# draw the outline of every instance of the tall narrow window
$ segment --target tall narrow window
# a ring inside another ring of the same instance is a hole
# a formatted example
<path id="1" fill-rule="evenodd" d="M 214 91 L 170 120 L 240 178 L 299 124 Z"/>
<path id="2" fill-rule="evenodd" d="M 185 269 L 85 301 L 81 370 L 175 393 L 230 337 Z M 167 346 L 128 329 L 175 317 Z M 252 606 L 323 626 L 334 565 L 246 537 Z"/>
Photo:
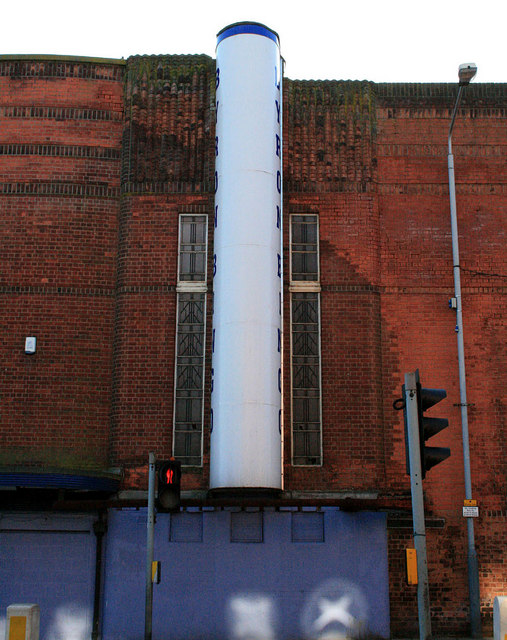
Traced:
<path id="1" fill-rule="evenodd" d="M 319 282 L 318 247 L 318 224 L 316 215 L 291 215 L 291 280 L 294 282 Z"/>
<path id="2" fill-rule="evenodd" d="M 203 215 L 188 215 L 184 214 L 180 216 L 179 239 L 179 259 L 177 299 L 176 365 L 175 370 L 174 416 L 173 451 L 175 457 L 185 465 L 200 466 L 202 461 L 203 400 L 204 390 L 205 327 L 206 307 L 207 218 Z"/>
<path id="3" fill-rule="evenodd" d="M 318 235 L 318 216 L 313 215 L 292 215 L 290 231 L 291 245 L 291 363 L 292 399 L 292 464 L 302 466 L 318 466 L 322 464 L 321 398 L 320 339 L 320 297 Z"/>
<path id="4" fill-rule="evenodd" d="M 206 249 L 207 231 L 206 216 L 180 215 L 180 222 L 179 251 L 179 283 L 188 282 L 206 282 Z"/>

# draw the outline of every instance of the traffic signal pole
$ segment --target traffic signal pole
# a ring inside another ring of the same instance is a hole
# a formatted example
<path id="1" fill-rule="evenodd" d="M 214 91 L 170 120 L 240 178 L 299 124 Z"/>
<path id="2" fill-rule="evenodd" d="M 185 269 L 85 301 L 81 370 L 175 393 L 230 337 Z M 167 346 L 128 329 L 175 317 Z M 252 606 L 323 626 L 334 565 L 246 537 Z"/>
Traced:
<path id="1" fill-rule="evenodd" d="M 155 466 L 156 462 L 154 452 L 149 452 L 149 475 L 147 521 L 147 544 L 146 567 L 146 588 L 145 611 L 145 629 L 144 640 L 151 640 L 152 636 L 152 619 L 153 597 L 152 567 L 154 551 L 154 534 L 155 512 Z"/>
<path id="2" fill-rule="evenodd" d="M 426 539 L 424 509 L 421 460 L 417 395 L 417 374 L 415 372 L 405 374 L 405 391 L 406 415 L 410 469 L 410 474 L 413 520 L 414 545 L 416 550 L 418 581 L 417 592 L 420 640 L 428 640 L 431 636 L 431 624 L 429 600 L 429 590 L 427 564 Z"/>

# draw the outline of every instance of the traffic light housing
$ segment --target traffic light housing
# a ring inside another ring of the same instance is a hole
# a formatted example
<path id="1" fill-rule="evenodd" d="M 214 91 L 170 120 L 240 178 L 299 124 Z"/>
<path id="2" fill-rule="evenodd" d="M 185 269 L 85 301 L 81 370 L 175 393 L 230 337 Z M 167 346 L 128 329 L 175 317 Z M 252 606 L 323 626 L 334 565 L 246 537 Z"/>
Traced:
<path id="1" fill-rule="evenodd" d="M 422 478 L 425 478 L 426 472 L 430 469 L 446 459 L 451 455 L 450 448 L 426 446 L 424 442 L 449 426 L 449 421 L 445 418 L 440 418 L 425 416 L 425 411 L 437 404 L 447 396 L 445 389 L 435 389 L 423 388 L 419 380 L 418 370 L 417 372 L 416 385 L 418 420 L 420 445 Z"/>
<path id="2" fill-rule="evenodd" d="M 167 461 L 157 461 L 156 465 L 157 469 L 158 489 L 156 504 L 157 511 L 162 512 L 172 512 L 179 511 L 180 503 L 181 475 L 181 462 L 172 459 Z"/>

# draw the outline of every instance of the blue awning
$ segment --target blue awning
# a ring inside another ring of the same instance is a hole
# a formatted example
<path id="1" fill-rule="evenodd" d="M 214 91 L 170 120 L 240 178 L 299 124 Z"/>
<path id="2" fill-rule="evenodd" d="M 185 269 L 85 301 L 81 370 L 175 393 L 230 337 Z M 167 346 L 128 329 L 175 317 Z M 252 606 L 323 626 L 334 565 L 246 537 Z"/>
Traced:
<path id="1" fill-rule="evenodd" d="M 24 471 L 0 471 L 0 487 L 14 487 L 35 489 L 39 488 L 48 489 L 62 489 L 92 491 L 102 491 L 112 493 L 118 491 L 120 480 L 120 476 L 115 474 L 87 473 L 68 473 L 48 471 L 49 472 L 39 471 L 30 472 Z"/>

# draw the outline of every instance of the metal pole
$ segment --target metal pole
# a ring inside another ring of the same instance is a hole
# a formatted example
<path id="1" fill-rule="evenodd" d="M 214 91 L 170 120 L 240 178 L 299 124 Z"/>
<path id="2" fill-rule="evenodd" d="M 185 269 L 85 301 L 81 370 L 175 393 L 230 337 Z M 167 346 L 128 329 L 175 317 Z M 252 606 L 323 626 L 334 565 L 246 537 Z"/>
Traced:
<path id="1" fill-rule="evenodd" d="M 413 520 L 414 545 L 416 550 L 418 581 L 417 591 L 420 640 L 428 640 L 431 636 L 431 625 L 427 563 L 426 541 L 421 463 L 416 389 L 417 373 L 406 373 L 405 378 L 405 392 L 410 472 Z"/>
<path id="2" fill-rule="evenodd" d="M 448 137 L 448 168 L 452 242 L 454 285 L 457 317 L 456 321 L 461 415 L 464 468 L 465 494 L 466 499 L 472 499 L 472 491 L 470 457 L 466 383 L 462 312 L 462 303 L 457 218 L 454 167 L 454 160 L 452 152 L 452 131 L 463 89 L 460 85 L 453 112 Z M 471 636 L 475 638 L 482 638 L 480 611 L 480 596 L 477 555 L 475 547 L 473 518 L 467 517 L 467 553 L 470 611 Z"/>
<path id="3" fill-rule="evenodd" d="M 97 521 L 93 523 L 93 529 L 96 536 L 95 572 L 94 600 L 93 613 L 92 633 L 91 636 L 92 640 L 98 640 L 100 627 L 101 590 L 102 580 L 102 566 L 103 560 L 102 556 L 103 546 L 103 538 L 107 530 L 107 524 L 104 518 L 103 512 L 99 512 Z"/>
<path id="4" fill-rule="evenodd" d="M 145 631 L 144 640 L 151 640 L 152 636 L 152 617 L 153 595 L 152 569 L 154 542 L 154 525 L 155 479 L 155 453 L 149 452 L 149 476 L 147 526 L 147 544 L 146 567 L 146 589 L 145 612 Z"/>

